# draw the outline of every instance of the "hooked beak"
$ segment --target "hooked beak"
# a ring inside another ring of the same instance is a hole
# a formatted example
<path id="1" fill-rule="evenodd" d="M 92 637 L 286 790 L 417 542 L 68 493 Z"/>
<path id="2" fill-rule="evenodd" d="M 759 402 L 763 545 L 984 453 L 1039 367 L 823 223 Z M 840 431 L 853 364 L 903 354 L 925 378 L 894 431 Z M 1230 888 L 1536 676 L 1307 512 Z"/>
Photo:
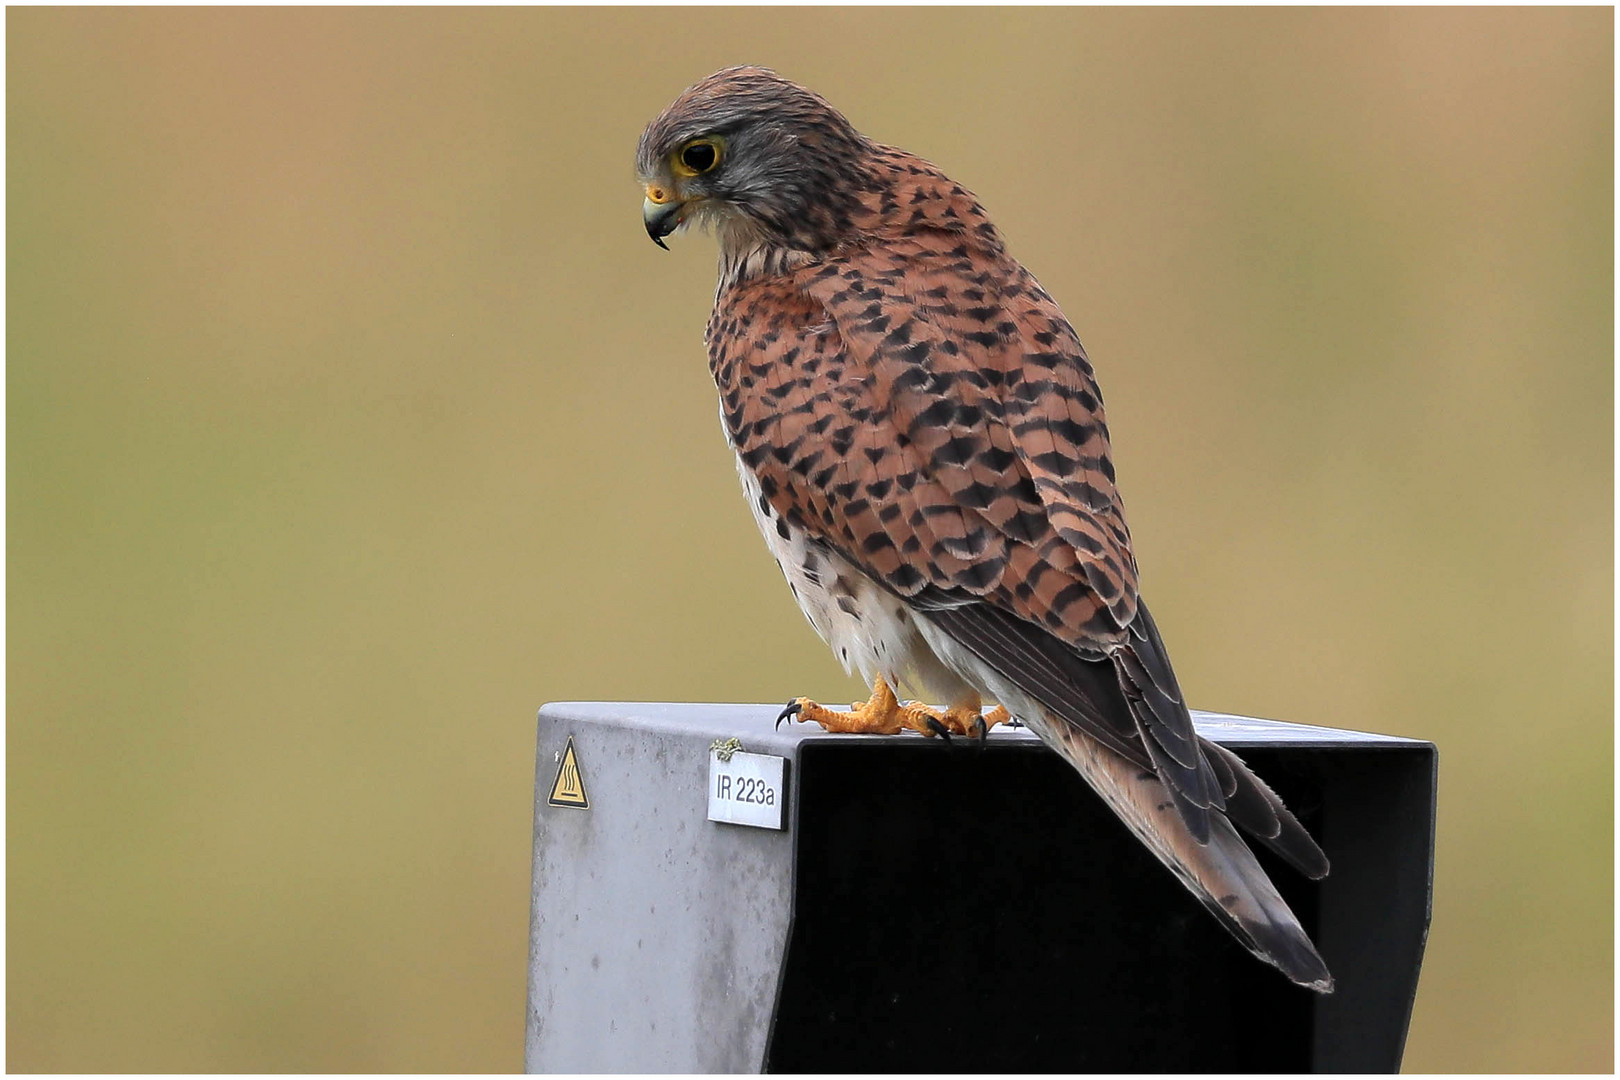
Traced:
<path id="1" fill-rule="evenodd" d="M 643 218 L 648 235 L 659 247 L 668 250 L 662 238 L 674 232 L 683 221 L 686 204 L 669 188 L 654 184 L 647 184 L 643 208 Z"/>

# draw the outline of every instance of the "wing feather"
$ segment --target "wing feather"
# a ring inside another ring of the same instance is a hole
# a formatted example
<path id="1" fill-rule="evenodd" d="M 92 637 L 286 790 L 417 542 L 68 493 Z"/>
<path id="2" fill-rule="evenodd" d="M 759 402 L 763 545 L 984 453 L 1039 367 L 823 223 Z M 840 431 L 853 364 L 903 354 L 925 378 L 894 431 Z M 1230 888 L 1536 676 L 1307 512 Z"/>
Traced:
<path id="1" fill-rule="evenodd" d="M 1053 716 L 1092 737 L 1139 768 L 1152 770 L 1165 780 L 1184 822 L 1189 813 L 1181 804 L 1190 801 L 1153 757 L 1150 740 L 1145 741 L 1109 658 L 1087 659 L 1038 628 L 983 603 L 945 605 L 923 607 L 926 616 L 1050 711 Z M 1198 743 L 1210 768 L 1210 781 L 1224 801 L 1224 812 L 1231 821 L 1313 880 L 1326 875 L 1329 865 L 1325 854 L 1276 795 L 1231 751 L 1199 736 Z M 1207 823 L 1207 810 L 1197 816 Z"/>

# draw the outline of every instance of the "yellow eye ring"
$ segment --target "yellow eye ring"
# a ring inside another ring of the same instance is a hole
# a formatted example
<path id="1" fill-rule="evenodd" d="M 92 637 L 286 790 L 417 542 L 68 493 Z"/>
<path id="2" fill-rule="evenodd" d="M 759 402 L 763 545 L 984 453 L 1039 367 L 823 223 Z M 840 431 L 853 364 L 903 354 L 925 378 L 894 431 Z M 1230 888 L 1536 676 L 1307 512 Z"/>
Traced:
<path id="1" fill-rule="evenodd" d="M 675 174 L 683 178 L 688 178 L 710 172 L 719 165 L 722 156 L 723 142 L 717 137 L 710 136 L 689 141 L 681 147 L 672 155 L 671 164 Z"/>

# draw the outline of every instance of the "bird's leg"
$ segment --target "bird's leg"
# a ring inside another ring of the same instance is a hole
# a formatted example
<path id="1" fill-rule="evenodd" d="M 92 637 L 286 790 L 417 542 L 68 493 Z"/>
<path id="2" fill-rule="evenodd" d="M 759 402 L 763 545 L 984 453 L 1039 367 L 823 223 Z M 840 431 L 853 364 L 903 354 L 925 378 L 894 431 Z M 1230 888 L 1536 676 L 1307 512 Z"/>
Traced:
<path id="1" fill-rule="evenodd" d="M 777 720 L 796 719 L 801 722 L 816 722 L 830 733 L 853 733 L 896 734 L 903 730 L 914 730 L 930 737 L 955 735 L 984 737 L 990 726 L 1011 721 L 1007 711 L 999 706 L 987 715 L 981 715 L 981 698 L 972 692 L 941 713 L 921 703 L 901 704 L 882 676 L 878 675 L 874 680 L 872 695 L 867 702 L 853 704 L 849 712 L 834 711 L 806 698 L 796 698 L 789 702 Z"/>

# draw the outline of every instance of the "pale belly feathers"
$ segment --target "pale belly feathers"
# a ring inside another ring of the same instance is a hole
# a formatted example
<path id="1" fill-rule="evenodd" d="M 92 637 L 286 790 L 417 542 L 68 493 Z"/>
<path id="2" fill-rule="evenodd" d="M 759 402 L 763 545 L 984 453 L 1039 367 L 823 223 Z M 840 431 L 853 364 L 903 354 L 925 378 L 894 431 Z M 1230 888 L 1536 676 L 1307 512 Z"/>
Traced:
<path id="1" fill-rule="evenodd" d="M 858 671 L 869 686 L 879 674 L 911 695 L 944 704 L 960 700 L 974 688 L 943 661 L 925 639 L 921 616 L 837 553 L 790 526 L 763 495 L 757 480 L 739 457 L 737 467 L 750 510 L 797 603 L 818 635 L 831 647 L 847 672 Z"/>

